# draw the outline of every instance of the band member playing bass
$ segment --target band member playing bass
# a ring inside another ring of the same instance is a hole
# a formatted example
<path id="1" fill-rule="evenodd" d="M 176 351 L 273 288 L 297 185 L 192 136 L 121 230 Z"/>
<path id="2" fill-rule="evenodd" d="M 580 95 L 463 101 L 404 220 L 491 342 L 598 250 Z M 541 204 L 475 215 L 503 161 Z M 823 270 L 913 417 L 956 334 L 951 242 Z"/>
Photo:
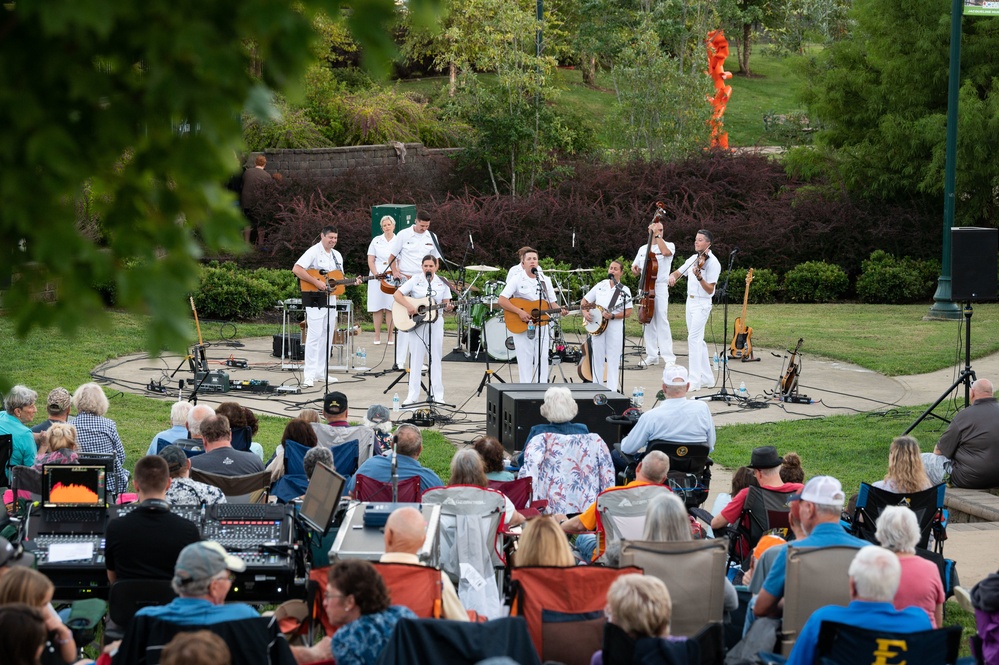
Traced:
<path id="1" fill-rule="evenodd" d="M 591 328 L 590 323 L 601 322 L 602 332 L 599 328 L 590 337 L 592 348 L 591 362 L 593 383 L 605 384 L 610 391 L 618 391 L 618 374 L 620 363 L 624 330 L 624 319 L 630 316 L 632 310 L 630 289 L 619 282 L 623 271 L 622 261 L 616 260 L 611 262 L 608 271 L 608 279 L 601 281 L 586 294 L 581 302 L 584 318 L 587 322 L 587 329 Z M 604 381 L 604 371 L 605 365 L 607 374 Z"/>
<path id="2" fill-rule="evenodd" d="M 657 261 L 658 271 L 654 280 L 650 285 L 654 284 L 654 309 L 652 318 L 644 327 L 644 335 L 646 354 L 643 365 L 656 365 L 661 357 L 666 365 L 675 363 L 670 325 L 667 317 L 669 278 L 671 264 L 675 251 L 675 245 L 664 240 L 664 229 L 659 212 L 655 217 L 648 227 L 650 238 L 649 244 L 644 245 L 639 249 L 631 266 L 632 275 L 638 276 L 642 274 L 646 264 L 646 259 L 651 245 L 651 253 Z M 639 289 L 644 289 L 643 285 L 639 283 Z"/>
<path id="3" fill-rule="evenodd" d="M 327 361 L 329 356 L 329 348 L 326 349 L 325 360 L 321 354 L 325 342 L 329 337 L 329 324 L 335 328 L 336 312 L 327 312 L 327 307 L 306 307 L 306 318 L 308 326 L 302 386 L 308 388 L 313 386 L 316 380 L 334 382 L 338 381 L 335 377 L 327 376 Z M 338 238 L 338 232 L 334 226 L 328 225 L 321 230 L 320 242 L 312 246 L 296 261 L 292 271 L 301 281 L 313 285 L 319 292 L 327 292 L 330 286 L 321 275 L 310 274 L 308 270 L 329 272 L 338 271 L 342 273 L 343 259 L 340 253 L 334 249 Z M 330 295 L 328 304 L 331 308 L 336 302 L 336 295 Z"/>
<path id="4" fill-rule="evenodd" d="M 429 365 L 430 387 L 429 401 L 440 403 L 444 402 L 444 389 L 442 375 L 442 356 L 444 329 L 443 318 L 437 309 L 430 309 L 437 305 L 444 305 L 443 311 L 451 311 L 451 291 L 441 278 L 437 276 L 438 260 L 428 253 L 423 258 L 420 272 L 405 282 L 393 295 L 394 300 L 404 306 L 411 317 L 420 313 L 418 307 L 411 299 L 428 299 L 424 306 L 427 310 L 426 321 L 417 325 L 409 337 L 410 369 L 408 395 L 402 406 L 409 406 L 419 400 L 421 389 L 421 369 L 429 348 L 431 357 Z"/>
<path id="5" fill-rule="evenodd" d="M 505 286 L 498 299 L 498 304 L 506 312 L 507 326 L 511 331 L 517 357 L 519 378 L 520 383 L 544 383 L 548 382 L 550 337 L 548 315 L 541 317 L 540 312 L 532 318 L 533 311 L 539 308 L 560 310 L 549 278 L 543 275 L 539 267 L 537 250 L 527 247 L 522 250 L 520 267 L 513 269 L 508 273 Z M 511 320 L 520 322 L 525 329 L 520 333 L 511 328 Z M 561 314 L 567 314 L 566 309 L 561 309 Z"/>
<path id="6" fill-rule="evenodd" d="M 417 215 L 417 219 L 413 226 L 399 232 L 391 244 L 391 254 L 389 261 L 393 276 L 399 280 L 404 281 L 417 274 L 421 274 L 421 264 L 424 256 L 430 255 L 439 259 L 442 257 L 436 237 L 430 230 L 430 214 L 421 210 Z M 400 330 L 398 336 L 398 344 L 396 350 L 396 363 L 400 368 L 404 365 L 408 352 L 409 336 Z"/>
<path id="7" fill-rule="evenodd" d="M 710 251 L 713 236 L 709 231 L 702 229 L 697 232 L 694 244 L 696 254 L 688 258 L 682 266 L 670 274 L 668 284 L 672 287 L 680 277 L 687 276 L 687 285 L 686 322 L 688 330 L 689 380 L 691 391 L 714 386 L 714 378 L 713 369 L 704 338 L 704 330 L 711 311 L 713 293 L 721 271 L 721 264 Z"/>

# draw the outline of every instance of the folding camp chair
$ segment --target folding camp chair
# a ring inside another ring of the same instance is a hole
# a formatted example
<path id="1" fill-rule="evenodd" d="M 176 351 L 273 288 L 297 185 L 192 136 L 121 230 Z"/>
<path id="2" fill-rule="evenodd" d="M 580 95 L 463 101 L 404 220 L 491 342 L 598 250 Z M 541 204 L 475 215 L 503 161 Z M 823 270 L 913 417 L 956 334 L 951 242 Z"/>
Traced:
<path id="1" fill-rule="evenodd" d="M 649 485 L 626 487 L 613 487 L 600 493 L 596 499 L 596 516 L 597 546 L 594 552 L 594 559 L 599 558 L 609 544 L 624 539 L 639 540 L 643 537 L 646 509 L 652 498 L 671 491 L 664 485 Z"/>
<path id="2" fill-rule="evenodd" d="M 344 477 L 348 478 L 356 473 L 359 465 L 359 455 L 360 451 L 359 442 L 356 438 L 355 439 L 331 446 L 331 451 L 333 455 L 335 470 Z"/>
<path id="3" fill-rule="evenodd" d="M 521 616 L 526 619 L 531 638 L 542 661 L 553 660 L 570 665 L 589 665 L 592 653 L 601 648 L 605 617 L 606 595 L 612 583 L 622 575 L 643 573 L 638 567 L 610 568 L 594 566 L 564 567 L 519 567 L 511 570 L 511 616 Z"/>
<path id="4" fill-rule="evenodd" d="M 962 629 L 959 625 L 910 633 L 891 633 L 876 631 L 829 621 L 822 621 L 816 652 L 816 662 L 832 664 L 867 663 L 906 663 L 910 665 L 954 665 L 958 660 Z"/>
<path id="5" fill-rule="evenodd" d="M 304 468 L 304 457 L 310 448 L 293 440 L 286 440 L 283 445 L 284 474 L 271 486 L 270 494 L 283 504 L 303 495 L 308 487 L 309 481 Z"/>
<path id="6" fill-rule="evenodd" d="M 267 491 L 271 484 L 271 472 L 266 470 L 255 473 L 236 476 L 225 476 L 196 469 L 192 467 L 190 471 L 190 477 L 194 480 L 215 486 L 221 489 L 225 495 L 228 503 L 266 503 Z"/>
<path id="7" fill-rule="evenodd" d="M 711 475 L 710 468 L 714 462 L 709 456 L 710 449 L 707 443 L 683 443 L 656 439 L 648 442 L 645 453 L 634 457 L 623 456 L 631 460 L 624 471 L 619 474 L 618 481 L 622 485 L 635 479 L 638 464 L 645 455 L 654 450 L 662 452 L 670 458 L 670 468 L 667 479 L 667 484 L 683 500 L 688 509 L 701 506 L 707 499 L 709 492 Z"/>
<path id="8" fill-rule="evenodd" d="M 392 484 L 381 482 L 358 473 L 355 478 L 354 498 L 358 501 L 367 502 L 392 502 Z M 420 478 L 416 475 L 397 482 L 397 501 L 401 503 L 419 503 L 421 495 Z"/>
<path id="9" fill-rule="evenodd" d="M 390 640 L 378 661 L 380 665 L 394 665 L 401 662 L 410 665 L 473 665 L 490 658 L 506 657 L 522 665 L 541 665 L 531 641 L 524 618 L 513 617 L 493 620 L 484 623 L 403 619 L 398 622 Z"/>
<path id="10" fill-rule="evenodd" d="M 488 487 L 501 492 L 512 502 L 514 506 L 524 517 L 529 519 L 543 513 L 548 507 L 548 500 L 533 500 L 533 479 L 528 476 L 509 481 L 500 481 L 492 480 L 488 481 Z"/>
<path id="11" fill-rule="evenodd" d="M 846 606 L 850 603 L 849 567 L 858 552 L 857 548 L 841 546 L 815 548 L 788 546 L 783 618 L 781 631 L 782 653 L 786 656 L 790 653 L 801 629 L 815 610 L 828 605 Z"/>
<path id="12" fill-rule="evenodd" d="M 250 451 L 253 433 L 251 426 L 235 427 L 231 431 L 231 445 L 233 449 L 246 452 Z"/>
<path id="13" fill-rule="evenodd" d="M 382 577 L 390 593 L 393 605 L 400 605 L 410 608 L 419 618 L 436 619 L 441 618 L 442 606 L 442 590 L 441 571 L 437 568 L 413 564 L 373 562 L 373 565 Z"/>
<path id="14" fill-rule="evenodd" d="M 915 512 L 919 524 L 920 536 L 917 547 L 928 549 L 930 534 L 934 536 L 934 551 L 939 554 L 943 554 L 943 542 L 946 538 L 946 526 L 944 516 L 944 504 L 946 485 L 941 484 L 920 492 L 905 494 L 897 494 L 862 483 L 859 491 L 851 529 L 853 535 L 878 545 L 875 535 L 877 518 L 887 506 L 906 506 Z"/>
<path id="15" fill-rule="evenodd" d="M 794 540 L 794 534 L 790 527 L 790 511 L 788 500 L 793 492 L 779 492 L 772 489 L 755 486 L 751 486 L 748 490 L 743 510 L 736 522 L 730 529 L 729 560 L 748 570 L 748 558 L 762 537 L 767 534 L 778 535 L 786 541 Z"/>

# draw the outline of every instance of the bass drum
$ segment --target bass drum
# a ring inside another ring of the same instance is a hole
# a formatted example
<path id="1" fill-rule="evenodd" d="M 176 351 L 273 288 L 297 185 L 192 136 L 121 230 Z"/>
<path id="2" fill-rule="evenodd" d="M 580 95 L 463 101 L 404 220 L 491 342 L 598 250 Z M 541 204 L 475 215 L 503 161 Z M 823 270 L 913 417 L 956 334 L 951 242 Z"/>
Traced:
<path id="1" fill-rule="evenodd" d="M 494 316 L 486 320 L 483 327 L 483 334 L 486 344 L 486 350 L 491 359 L 506 362 L 515 357 L 515 351 L 507 346 L 508 339 L 512 348 L 512 339 L 507 329 L 502 312 L 497 312 Z"/>

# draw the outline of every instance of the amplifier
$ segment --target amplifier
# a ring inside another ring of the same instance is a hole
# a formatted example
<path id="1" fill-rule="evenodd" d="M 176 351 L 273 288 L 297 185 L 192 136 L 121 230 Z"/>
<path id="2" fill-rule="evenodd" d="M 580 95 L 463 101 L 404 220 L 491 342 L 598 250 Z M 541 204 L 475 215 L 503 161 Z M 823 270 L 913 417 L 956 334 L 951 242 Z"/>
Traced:
<path id="1" fill-rule="evenodd" d="M 304 360 L 305 354 L 305 348 L 301 341 L 300 334 L 288 334 L 283 336 L 279 334 L 272 337 L 272 356 L 282 358 L 282 347 L 284 351 L 283 358 L 289 360 Z"/>
<path id="2" fill-rule="evenodd" d="M 221 370 L 217 370 L 207 373 L 199 371 L 195 373 L 195 386 L 199 386 L 198 391 L 204 393 L 210 393 L 214 392 L 225 393 L 230 391 L 230 381 L 228 373 Z M 204 383 L 201 382 L 204 377 Z"/>

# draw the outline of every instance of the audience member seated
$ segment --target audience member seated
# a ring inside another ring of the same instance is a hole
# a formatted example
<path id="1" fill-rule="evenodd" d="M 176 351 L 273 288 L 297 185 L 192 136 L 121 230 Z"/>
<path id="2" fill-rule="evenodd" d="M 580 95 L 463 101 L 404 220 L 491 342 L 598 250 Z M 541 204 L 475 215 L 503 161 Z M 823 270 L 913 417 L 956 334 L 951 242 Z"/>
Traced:
<path id="1" fill-rule="evenodd" d="M 720 493 L 716 496 L 712 509 L 713 514 L 719 514 L 739 492 L 751 486 L 759 486 L 755 476 L 754 470 L 746 466 L 740 466 L 732 473 L 731 489 L 730 493 Z"/>
<path id="2" fill-rule="evenodd" d="M 113 583 L 119 579 L 170 579 L 179 553 L 187 545 L 200 540 L 200 531 L 194 523 L 171 512 L 165 496 L 171 481 L 167 460 L 158 456 L 145 456 L 136 462 L 133 481 L 139 498 L 139 504 L 128 514 L 107 522 L 105 556 L 108 580 Z"/>
<path id="3" fill-rule="evenodd" d="M 978 379 L 972 385 L 970 391 L 971 405 L 956 414 L 941 437 L 932 453 L 926 453 L 921 456 L 932 486 L 946 481 L 948 474 L 950 483 L 956 487 L 970 489 L 987 489 L 999 487 L 999 403 L 994 396 L 992 383 L 986 379 Z"/>
<path id="4" fill-rule="evenodd" d="M 170 483 L 165 496 L 172 505 L 198 505 L 203 504 L 210 505 L 227 502 L 225 495 L 220 488 L 194 480 L 189 477 L 191 465 L 190 460 L 184 451 L 179 446 L 171 444 L 165 447 L 159 454 L 168 464 L 170 476 Z"/>
<path id="5" fill-rule="evenodd" d="M 9 476 L 9 466 L 33 466 L 37 452 L 37 448 L 34 435 L 26 425 L 32 422 L 37 412 L 37 393 L 23 385 L 15 385 L 6 394 L 4 401 L 4 410 L 0 415 L 0 434 L 8 434 L 12 435 L 13 448 L 8 468 L 3 471 Z"/>
<path id="6" fill-rule="evenodd" d="M 300 411 L 296 418 L 311 424 L 324 422 L 320 413 L 317 409 L 307 408 Z"/>
<path id="7" fill-rule="evenodd" d="M 576 539 L 575 546 L 585 561 L 590 562 L 603 553 L 596 552 L 597 542 L 596 534 L 586 532 L 594 532 L 597 528 L 596 511 L 595 501 L 580 514 L 568 520 L 565 515 L 556 515 L 564 532 L 570 534 L 579 534 Z M 646 455 L 638 465 L 635 478 L 624 487 L 632 487 L 644 485 L 660 485 L 664 483 L 669 470 L 669 457 L 661 451 L 652 451 Z"/>
<path id="8" fill-rule="evenodd" d="M 926 613 L 919 608 L 911 607 L 898 611 L 891 604 L 899 588 L 901 569 L 898 558 L 891 552 L 881 547 L 867 545 L 859 550 L 849 568 L 850 590 L 851 601 L 847 607 L 830 605 L 816 610 L 804 625 L 787 661 L 787 665 L 812 665 L 815 661 L 815 654 L 822 621 L 829 621 L 887 633 L 912 633 L 930 629 L 931 625 Z"/>
<path id="9" fill-rule="evenodd" d="M 314 448 L 318 442 L 317 436 L 313 428 L 308 422 L 296 418 L 289 421 L 284 430 L 279 444 L 276 449 L 273 457 L 266 468 L 270 471 L 272 481 L 276 481 L 285 474 L 285 442 L 290 440 L 307 448 Z"/>
<path id="10" fill-rule="evenodd" d="M 485 472 L 483 460 L 476 450 L 467 448 L 457 452 L 452 458 L 450 465 L 451 475 L 449 485 L 472 485 L 488 489 L 488 479 Z M 509 498 L 504 496 L 505 505 L 504 522 L 505 527 L 519 526 L 526 519 L 517 511 Z"/>
<path id="11" fill-rule="evenodd" d="M 231 446 L 231 432 L 227 418 L 218 414 L 206 419 L 201 425 L 201 434 L 203 438 L 206 452 L 191 458 L 191 466 L 199 470 L 225 476 L 240 476 L 264 471 L 264 464 L 257 455 L 251 452 L 234 450 Z"/>
<path id="12" fill-rule="evenodd" d="M 604 649 L 613 649 L 613 653 L 602 650 L 595 653 L 590 665 L 601 665 L 605 663 L 633 663 L 673 665 L 694 665 L 699 662 L 700 650 L 696 642 L 689 640 L 670 640 L 670 624 L 672 616 L 672 604 L 669 592 L 664 583 L 659 579 L 638 574 L 626 574 L 616 579 L 608 591 L 605 612 L 609 626 L 605 629 Z M 619 638 L 612 640 L 607 638 L 619 628 Z"/>
<path id="13" fill-rule="evenodd" d="M 32 606 L 21 603 L 0 606 L 0 651 L 3 655 L 5 665 L 40 665 L 40 659 L 46 647 L 46 628 L 44 615 Z"/>
<path id="14" fill-rule="evenodd" d="M 772 564 L 773 557 L 776 551 L 769 555 L 767 554 L 773 547 L 786 544 L 786 540 L 778 535 L 767 534 L 762 537 L 753 550 L 748 569 L 744 571 L 742 578 L 742 584 L 746 586 L 751 594 L 755 595 L 759 592 Z M 797 519 L 792 517 L 790 521 L 793 527 Z M 768 560 L 764 565 L 763 560 Z"/>
<path id="15" fill-rule="evenodd" d="M 171 641 L 164 646 L 160 660 L 160 665 L 231 665 L 231 652 L 221 637 L 207 630 L 198 631 L 178 633 Z"/>
<path id="16" fill-rule="evenodd" d="M 897 494 L 905 494 L 916 493 L 930 488 L 932 485 L 924 467 L 918 442 L 913 436 L 900 436 L 894 438 L 890 446 L 887 473 L 883 479 L 873 483 L 873 487 Z"/>
<path id="17" fill-rule="evenodd" d="M 341 392 L 331 392 L 324 397 L 324 416 L 327 424 L 319 423 L 311 424 L 316 432 L 319 444 L 330 447 L 353 440 L 358 440 L 358 465 L 362 464 L 370 458 L 373 454 L 375 434 L 372 428 L 365 426 L 351 426 L 348 421 L 349 410 L 347 396 Z"/>
<path id="18" fill-rule="evenodd" d="M 444 484 L 435 472 L 421 465 L 418 460 L 423 449 L 421 431 L 415 425 L 405 424 L 399 427 L 396 434 L 397 466 L 397 474 L 400 481 L 415 476 L 420 476 L 421 493 L 436 487 L 440 487 Z M 357 473 L 347 482 L 346 491 L 353 496 L 356 475 L 360 474 L 379 482 L 386 483 L 391 481 L 392 456 L 376 456 L 368 459 L 358 468 Z"/>
<path id="19" fill-rule="evenodd" d="M 792 513 L 796 510 L 806 537 L 794 541 L 779 549 L 772 566 L 754 603 L 753 610 L 756 617 L 779 616 L 781 612 L 779 602 L 783 598 L 785 589 L 787 550 L 792 547 L 819 547 L 842 546 L 860 548 L 866 546 L 866 542 L 847 533 L 839 522 L 845 499 L 840 482 L 831 476 L 816 476 L 811 479 L 800 493 L 791 496 L 791 501 L 800 504 L 792 509 Z M 888 600 L 894 596 L 894 589 Z"/>
<path id="20" fill-rule="evenodd" d="M 259 431 L 259 421 L 256 415 L 250 408 L 243 406 L 242 410 L 245 426 L 249 428 L 251 439 L 250 450 L 256 454 L 263 462 L 264 453 L 262 445 L 256 441 L 256 437 Z"/>
<path id="21" fill-rule="evenodd" d="M 416 615 L 406 607 L 390 605 L 390 598 L 384 582 L 371 563 L 361 560 L 346 560 L 331 567 L 327 589 L 324 598 L 324 608 L 331 623 L 338 628 L 332 637 L 325 637 L 313 647 L 295 647 L 293 651 L 299 664 L 329 660 L 331 654 L 337 665 L 374 665 L 388 642 L 396 623 L 403 618 L 416 619 Z"/>
<path id="22" fill-rule="evenodd" d="M 943 618 L 943 605 L 946 599 L 938 567 L 935 563 L 916 554 L 916 545 L 920 537 L 918 521 L 913 510 L 903 506 L 890 506 L 883 511 L 876 521 L 876 536 L 879 543 L 898 557 L 901 568 L 901 581 L 893 602 L 896 609 L 900 610 L 909 607 L 917 607 L 925 611 L 935 629 L 941 627 Z"/>
<path id="23" fill-rule="evenodd" d="M 77 432 L 73 425 L 58 422 L 48 427 L 48 452 L 37 454 L 33 468 L 40 472 L 45 464 L 76 464 L 79 460 L 77 449 Z"/>
<path id="24" fill-rule="evenodd" d="M 525 443 L 525 451 L 521 452 L 516 461 L 518 467 L 522 466 L 527 444 L 536 436 L 547 433 L 570 435 L 583 435 L 591 433 L 585 424 L 571 422 L 578 414 L 578 407 L 569 389 L 554 387 L 546 391 L 540 413 L 549 422 L 533 425 L 529 431 Z"/>
<path id="25" fill-rule="evenodd" d="M 666 398 L 656 407 L 642 414 L 638 421 L 627 436 L 621 442 L 621 452 L 632 455 L 645 448 L 650 441 L 663 440 L 678 443 L 706 444 L 710 450 L 714 449 L 716 434 L 710 410 L 705 402 L 686 398 L 690 385 L 686 368 L 679 365 L 667 365 L 662 374 L 662 387 Z"/>
<path id="26" fill-rule="evenodd" d="M 606 444 L 599 435 L 575 432 L 570 421 L 578 413 L 578 407 L 568 388 L 552 387 L 547 390 L 540 413 L 554 423 L 528 439 L 523 452 L 523 460 L 518 476 L 532 478 L 535 499 L 548 501 L 548 511 L 554 514 L 571 514 L 580 512 L 593 501 L 600 492 L 614 485 L 614 467 Z M 531 431 L 535 432 L 539 426 L 535 426 Z"/>
<path id="27" fill-rule="evenodd" d="M 303 459 L 303 465 L 307 478 L 311 479 L 317 464 L 323 464 L 334 469 L 334 460 L 331 450 L 322 446 L 316 446 L 308 450 Z"/>
<path id="28" fill-rule="evenodd" d="M 210 406 L 202 404 L 193 407 L 187 417 L 187 422 L 188 438 L 178 438 L 173 442 L 184 447 L 190 447 L 195 446 L 199 448 L 204 448 L 204 442 L 201 430 L 202 423 L 208 418 L 216 415 L 214 409 Z"/>
<path id="29" fill-rule="evenodd" d="M 371 428 L 374 432 L 375 437 L 374 442 L 373 455 L 380 455 L 391 449 L 392 432 L 393 426 L 388 408 L 379 404 L 370 405 L 362 422 L 363 425 Z"/>
<path id="30" fill-rule="evenodd" d="M 0 605 L 4 606 L 19 603 L 32 607 L 42 615 L 46 632 L 46 639 L 40 660 L 43 665 L 63 665 L 77 661 L 77 647 L 71 630 L 62 621 L 51 604 L 55 588 L 52 582 L 43 574 L 29 568 L 21 567 L 11 571 L 0 580 Z"/>
<path id="31" fill-rule="evenodd" d="M 423 565 L 417 554 L 424 545 L 426 534 L 426 523 L 420 511 L 412 507 L 405 507 L 394 510 L 385 524 L 384 535 L 385 552 L 379 560 L 384 563 L 403 563 L 417 565 Z M 441 618 L 468 622 L 468 615 L 458 596 L 453 584 L 446 573 L 441 571 L 441 597 L 442 603 Z"/>
<path id="32" fill-rule="evenodd" d="M 256 424 L 256 419 L 251 410 L 234 401 L 220 403 L 215 411 L 217 415 L 225 416 L 230 421 L 230 428 L 234 434 L 238 432 L 249 439 L 246 443 L 249 447 L 249 451 L 255 454 L 263 461 L 263 447 L 252 440 L 257 431 L 256 427 L 250 425 L 248 414 L 253 417 L 254 424 Z"/>
<path id="33" fill-rule="evenodd" d="M 511 481 L 517 477 L 510 471 L 506 470 L 505 465 L 504 448 L 496 437 L 480 436 L 473 441 L 473 448 L 478 452 L 482 459 L 485 467 L 487 479 L 493 481 Z"/>
<path id="34" fill-rule="evenodd" d="M 159 446 L 159 441 L 163 440 L 169 443 L 173 443 L 179 439 L 184 439 L 188 437 L 187 421 L 191 411 L 194 407 L 189 401 L 177 401 L 171 406 L 170 415 L 170 419 L 171 427 L 154 435 L 147 451 L 147 455 L 152 455 L 157 454 Z"/>
<path id="35" fill-rule="evenodd" d="M 778 456 L 775 446 L 762 446 L 754 449 L 748 467 L 753 470 L 754 476 L 759 487 L 783 493 L 789 493 L 803 490 L 804 486 L 800 483 L 788 483 L 783 481 L 780 475 L 784 458 Z M 736 494 L 726 507 L 712 519 L 711 524 L 712 529 L 720 529 L 730 524 L 735 524 L 742 514 L 749 490 L 748 486 Z"/>
<path id="36" fill-rule="evenodd" d="M 73 396 L 73 402 L 78 414 L 74 422 L 77 433 L 77 448 L 79 453 L 94 453 L 106 455 L 114 455 L 114 466 L 106 481 L 108 490 L 114 494 L 120 494 L 127 491 L 128 473 L 124 467 L 125 461 L 125 449 L 114 421 L 105 417 L 109 407 L 109 402 L 101 386 L 92 382 L 78 387 Z"/>
<path id="37" fill-rule="evenodd" d="M 47 419 L 31 428 L 32 433 L 39 433 L 47 431 L 53 424 L 60 423 L 71 423 L 75 418 L 70 415 L 72 400 L 71 396 L 68 390 L 62 387 L 57 387 L 49 392 L 46 401 Z"/>
<path id="38" fill-rule="evenodd" d="M 517 543 L 517 549 L 513 556 L 513 563 L 514 567 L 535 566 L 570 567 L 578 565 L 566 536 L 552 516 L 540 516 L 527 521 Z"/>
<path id="39" fill-rule="evenodd" d="M 785 483 L 793 483 L 804 484 L 805 474 L 800 456 L 794 452 L 789 452 L 784 455 L 780 471 L 780 478 Z"/>
<path id="40" fill-rule="evenodd" d="M 971 590 L 970 599 L 975 613 L 978 638 L 980 642 L 980 662 L 989 663 L 999 663 L 999 573 L 992 573 L 977 584 Z"/>

